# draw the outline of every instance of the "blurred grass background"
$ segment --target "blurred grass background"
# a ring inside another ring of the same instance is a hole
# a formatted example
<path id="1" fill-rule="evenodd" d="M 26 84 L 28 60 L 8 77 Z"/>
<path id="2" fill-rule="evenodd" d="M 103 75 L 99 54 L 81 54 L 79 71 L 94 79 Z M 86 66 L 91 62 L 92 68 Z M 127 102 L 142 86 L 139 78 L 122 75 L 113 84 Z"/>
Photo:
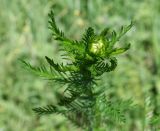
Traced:
<path id="1" fill-rule="evenodd" d="M 149 123 L 154 112 L 159 113 L 160 103 L 160 69 L 160 4 L 160 0 L 77 0 L 0 0 L 0 131 L 68 131 L 81 130 L 75 128 L 72 124 L 62 117 L 53 115 L 49 116 L 39 117 L 31 110 L 35 106 L 52 104 L 56 98 L 55 91 L 58 87 L 54 83 L 50 83 L 25 71 L 21 65 L 19 59 L 23 59 L 30 62 L 34 65 L 42 63 L 45 55 L 49 56 L 57 62 L 61 60 L 58 50 L 58 45 L 51 39 L 51 33 L 48 28 L 48 14 L 51 8 L 53 8 L 58 26 L 60 26 L 69 37 L 76 39 L 80 38 L 86 27 L 91 26 L 100 31 L 106 26 L 114 29 L 118 29 L 123 25 L 128 25 L 132 19 L 136 21 L 134 28 L 124 37 L 120 43 L 128 42 L 132 43 L 131 49 L 124 55 L 119 58 L 119 63 L 117 68 L 114 72 L 104 75 L 100 85 L 106 87 L 106 94 L 111 98 L 124 98 L 122 99 L 132 98 L 139 108 L 128 113 L 126 123 L 121 127 L 116 130 L 129 131 L 145 131 L 159 130 L 158 126 L 152 127 Z"/>

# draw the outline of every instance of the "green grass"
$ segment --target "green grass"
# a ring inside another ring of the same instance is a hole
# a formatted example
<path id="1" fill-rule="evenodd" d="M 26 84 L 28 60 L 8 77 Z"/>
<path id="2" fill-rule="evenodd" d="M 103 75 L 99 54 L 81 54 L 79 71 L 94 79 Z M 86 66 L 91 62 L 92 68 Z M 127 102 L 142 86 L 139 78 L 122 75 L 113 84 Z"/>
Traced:
<path id="1" fill-rule="evenodd" d="M 93 1 L 89 0 L 89 4 L 86 6 L 84 0 L 31 0 L 0 0 L 0 82 L 0 130 L 5 131 L 64 131 L 77 130 L 73 125 L 60 116 L 49 116 L 39 117 L 32 112 L 32 108 L 41 105 L 46 105 L 55 101 L 56 97 L 55 91 L 57 87 L 54 83 L 49 83 L 41 78 L 35 77 L 24 70 L 19 60 L 20 59 L 24 59 L 31 62 L 34 65 L 41 63 L 42 59 L 45 55 L 49 56 L 58 62 L 61 61 L 58 51 L 59 48 L 51 38 L 50 32 L 48 29 L 48 13 L 52 7 L 54 11 L 58 26 L 59 26 L 72 38 L 79 39 L 84 31 L 85 28 L 92 25 L 99 31 L 105 27 L 110 27 L 117 29 L 122 25 L 127 25 L 132 20 L 136 21 L 135 27 L 127 35 L 121 42 L 121 44 L 126 41 L 131 41 L 132 45 L 130 51 L 120 60 L 117 68 L 114 72 L 104 75 L 100 85 L 107 89 L 106 94 L 112 99 L 121 98 L 125 99 L 132 98 L 134 102 L 139 107 L 126 114 L 127 119 L 125 124 L 118 128 L 119 130 L 126 131 L 132 131 L 133 127 L 137 131 L 159 129 L 155 124 L 152 128 L 149 124 L 150 122 L 150 117 L 156 105 L 158 112 L 160 112 L 160 101 L 154 102 L 160 99 L 160 70 L 160 43 L 159 45 L 160 38 L 160 2 L 157 0 L 126 0 L 122 1 L 118 0 L 97 0 Z M 155 86 L 158 91 L 158 93 L 155 100 L 155 94 L 150 90 Z"/>

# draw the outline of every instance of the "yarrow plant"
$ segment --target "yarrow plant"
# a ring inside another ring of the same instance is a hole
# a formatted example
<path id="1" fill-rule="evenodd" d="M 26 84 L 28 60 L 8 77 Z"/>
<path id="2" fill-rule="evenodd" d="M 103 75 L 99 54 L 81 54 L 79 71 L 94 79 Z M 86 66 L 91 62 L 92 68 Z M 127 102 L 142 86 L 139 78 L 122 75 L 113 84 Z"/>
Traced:
<path id="1" fill-rule="evenodd" d="M 60 47 L 65 53 L 65 55 L 69 62 L 66 64 L 61 63 L 57 63 L 52 59 L 46 56 L 45 58 L 49 65 L 49 68 L 44 66 L 35 67 L 24 61 L 23 62 L 27 68 L 29 70 L 37 75 L 53 81 L 61 85 L 61 84 L 66 85 L 66 88 L 60 96 L 56 104 L 50 105 L 45 106 L 47 107 L 39 107 L 32 109 L 40 115 L 51 114 L 61 114 L 67 118 L 73 123 L 79 127 L 85 129 L 89 131 L 96 129 L 100 129 L 104 124 L 108 125 L 113 122 L 125 122 L 124 112 L 131 106 L 132 102 L 129 100 L 121 100 L 114 102 L 112 102 L 106 98 L 104 89 L 100 88 L 97 83 L 101 77 L 104 73 L 113 71 L 117 66 L 117 61 L 116 56 L 125 52 L 130 48 L 130 44 L 126 44 L 125 46 L 119 48 L 115 47 L 116 42 L 118 42 L 122 36 L 126 34 L 130 30 L 133 25 L 133 21 L 129 26 L 122 26 L 119 32 L 113 31 L 106 27 L 100 34 L 96 34 L 93 28 L 89 27 L 85 32 L 80 41 L 68 39 L 62 30 L 58 28 L 55 21 L 53 10 L 49 14 L 49 20 L 50 28 L 52 32 L 53 38 L 60 43 Z"/>

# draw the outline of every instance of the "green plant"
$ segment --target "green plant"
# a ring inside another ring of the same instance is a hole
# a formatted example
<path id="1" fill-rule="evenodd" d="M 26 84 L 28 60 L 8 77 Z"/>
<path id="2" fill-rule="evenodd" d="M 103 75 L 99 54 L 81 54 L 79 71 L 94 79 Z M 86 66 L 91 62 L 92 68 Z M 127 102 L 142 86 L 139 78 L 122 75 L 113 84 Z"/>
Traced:
<path id="1" fill-rule="evenodd" d="M 108 28 L 105 28 L 100 34 L 96 34 L 93 28 L 89 27 L 84 34 L 81 40 L 78 41 L 67 38 L 64 33 L 57 26 L 54 18 L 54 14 L 52 11 L 49 15 L 50 20 L 49 21 L 51 31 L 53 36 L 55 40 L 60 42 L 61 49 L 64 53 L 64 59 L 67 59 L 68 63 L 63 65 L 63 63 L 59 64 L 55 63 L 54 60 L 46 56 L 45 57 L 49 65 L 49 69 L 45 66 L 35 67 L 24 61 L 23 62 L 26 66 L 28 70 L 40 76 L 58 83 L 60 85 L 66 85 L 66 87 L 63 92 L 64 93 L 59 93 L 59 101 L 54 105 L 49 105 L 45 107 L 40 107 L 32 109 L 40 115 L 45 114 L 50 114 L 55 113 L 64 115 L 66 117 L 79 127 L 87 129 L 91 131 L 98 128 L 106 122 L 108 126 L 118 122 L 125 122 L 124 112 L 129 109 L 132 103 L 130 99 L 125 101 L 121 100 L 117 101 L 110 101 L 105 95 L 104 89 L 98 87 L 98 82 L 101 76 L 106 72 L 110 72 L 114 70 L 117 65 L 117 61 L 116 56 L 125 52 L 129 49 L 130 45 L 131 44 L 127 44 L 121 48 L 115 47 L 116 42 L 118 42 L 122 36 L 126 34 L 126 32 L 130 30 L 133 25 L 133 22 L 129 25 L 121 28 L 120 32 L 112 31 Z"/>

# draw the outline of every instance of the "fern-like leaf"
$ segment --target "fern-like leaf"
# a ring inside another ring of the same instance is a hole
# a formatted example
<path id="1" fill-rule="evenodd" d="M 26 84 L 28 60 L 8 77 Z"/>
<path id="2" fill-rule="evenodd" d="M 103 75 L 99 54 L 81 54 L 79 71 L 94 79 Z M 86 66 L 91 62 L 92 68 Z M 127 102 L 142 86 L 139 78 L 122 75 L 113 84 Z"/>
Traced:
<path id="1" fill-rule="evenodd" d="M 44 115 L 49 114 L 47 115 L 52 114 L 57 114 L 66 115 L 64 114 L 68 111 L 64 108 L 60 108 L 56 106 L 52 105 L 46 105 L 48 106 L 42 107 L 33 108 L 33 111 L 37 113 L 39 115 Z"/>
<path id="2" fill-rule="evenodd" d="M 125 52 L 130 48 L 130 44 L 128 44 L 124 47 L 120 48 L 114 48 L 109 55 L 111 56 L 121 54 Z"/>
<path id="3" fill-rule="evenodd" d="M 117 59 L 113 57 L 114 58 L 110 58 L 109 62 L 110 62 L 109 64 L 107 60 L 107 62 L 104 60 L 102 60 L 98 62 L 97 63 L 95 67 L 96 71 L 97 71 L 97 75 L 101 75 L 105 72 L 109 72 L 114 70 L 116 68 L 117 64 Z"/>
<path id="4" fill-rule="evenodd" d="M 104 37 L 108 34 L 109 30 L 109 28 L 107 26 L 100 34 L 100 36 Z"/>
<path id="5" fill-rule="evenodd" d="M 135 23 L 131 22 L 130 25 L 126 26 L 127 27 L 122 26 L 118 35 L 114 30 L 112 33 L 110 42 L 109 47 L 112 48 L 114 44 L 118 41 L 119 41 L 119 39 L 123 36 L 131 29 L 134 24 Z"/>
<path id="6" fill-rule="evenodd" d="M 45 107 L 38 107 L 33 109 L 33 111 L 37 113 L 39 115 L 50 114 L 57 113 L 57 111 L 56 107 L 52 105 L 49 105 Z"/>
<path id="7" fill-rule="evenodd" d="M 50 66 L 54 68 L 55 70 L 59 72 L 64 72 L 62 73 L 69 71 L 75 71 L 78 69 L 72 64 L 71 66 L 71 64 L 67 66 L 68 65 L 64 66 L 62 62 L 62 64 L 56 64 L 53 60 L 53 59 L 48 58 L 50 57 L 45 56 L 46 59 Z"/>
<path id="8" fill-rule="evenodd" d="M 64 36 L 64 32 L 60 31 L 60 30 L 57 26 L 54 18 L 54 14 L 52 10 L 49 14 L 49 19 L 50 17 L 49 24 L 50 24 L 49 29 L 53 30 L 52 31 L 53 37 L 54 35 L 55 40 L 61 40 L 62 41 L 67 40 Z"/>
<path id="9" fill-rule="evenodd" d="M 27 70 L 28 70 L 34 74 L 39 76 L 42 77 L 49 79 L 57 77 L 56 75 L 52 73 L 48 70 L 47 69 L 45 66 L 37 67 L 35 67 L 28 63 L 24 61 L 21 62 L 24 64 L 25 68 L 27 68 Z"/>
<path id="10" fill-rule="evenodd" d="M 90 44 L 92 41 L 93 43 L 93 41 L 95 37 L 94 29 L 91 27 L 89 27 L 86 31 L 86 32 L 83 37 L 82 39 L 86 45 Z"/>
<path id="11" fill-rule="evenodd" d="M 39 67 L 35 67 L 28 63 L 24 61 L 22 61 L 22 62 L 27 70 L 38 76 L 45 78 L 49 80 L 53 80 L 57 82 L 63 83 L 67 83 L 69 80 L 70 75 L 69 77 L 65 72 L 57 72 L 54 68 L 50 67 L 50 69 L 48 69 L 44 66 Z"/>

